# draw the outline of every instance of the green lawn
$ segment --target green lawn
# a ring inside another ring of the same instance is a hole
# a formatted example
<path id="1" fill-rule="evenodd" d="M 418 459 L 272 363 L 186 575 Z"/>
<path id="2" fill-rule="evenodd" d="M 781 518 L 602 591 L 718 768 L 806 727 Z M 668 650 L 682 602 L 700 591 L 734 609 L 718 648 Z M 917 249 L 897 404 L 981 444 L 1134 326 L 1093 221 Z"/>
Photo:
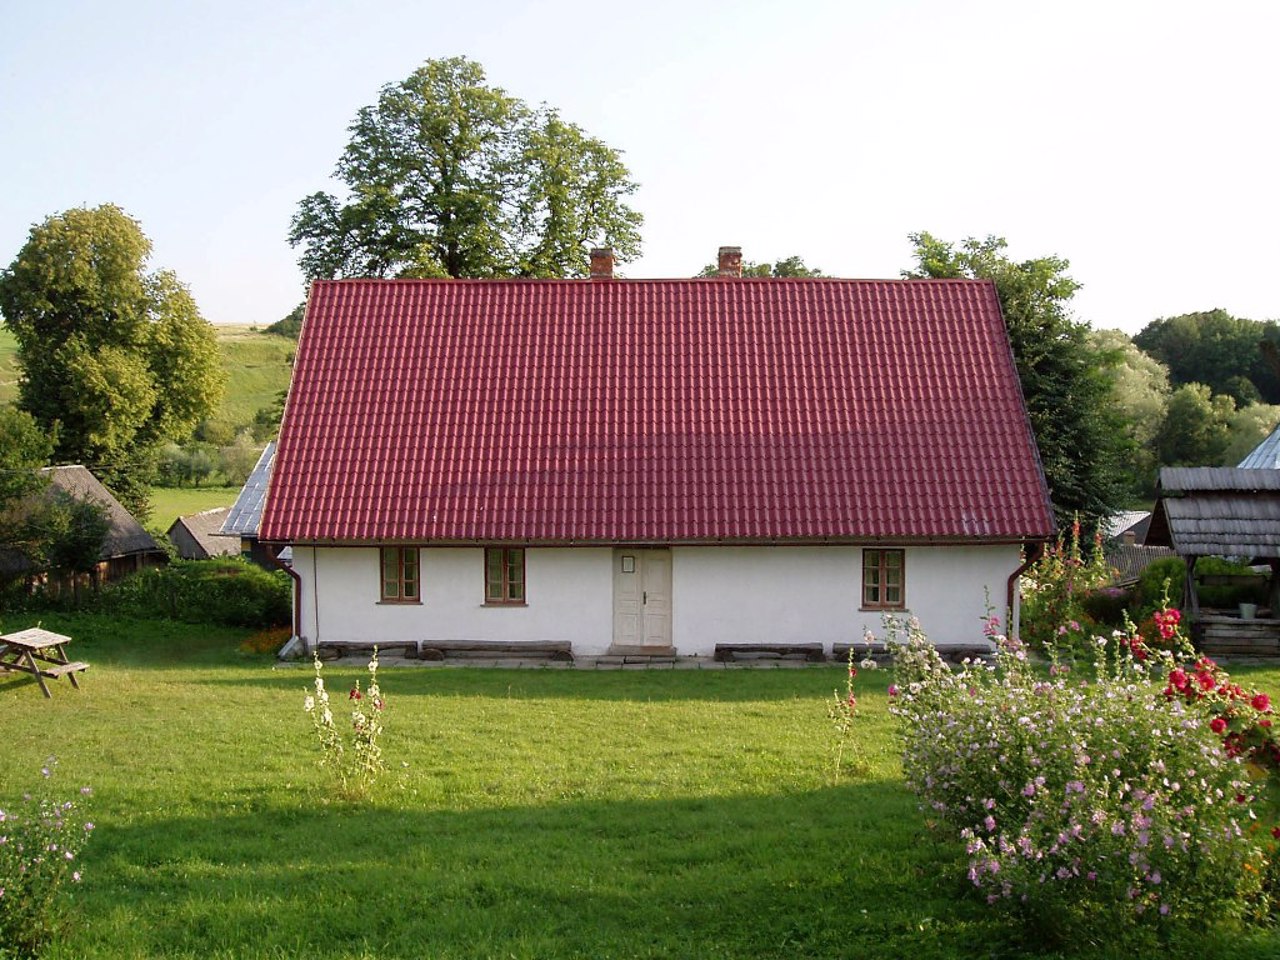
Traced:
<path id="1" fill-rule="evenodd" d="M 50 752 L 59 755 L 58 780 L 69 792 L 88 783 L 96 830 L 83 858 L 84 883 L 74 889 L 74 926 L 48 956 L 68 958 L 942 958 L 1106 955 L 1040 953 L 1037 941 L 968 896 L 954 858 L 934 842 L 901 782 L 886 708 L 885 673 L 860 676 L 869 777 L 833 783 L 825 700 L 844 678 L 842 669 L 606 672 L 539 670 L 383 669 L 389 789 L 365 806 L 330 801 L 302 705 L 311 671 L 235 652 L 243 631 L 46 614 L 44 624 L 75 637 L 71 652 L 92 664 L 78 693 L 60 680 L 48 702 L 28 680 L 0 680 L 0 799 L 26 789 Z M 1182 942 L 1169 955 L 1274 956 L 1275 941 L 1252 933 L 1229 943 Z M 330 689 L 341 694 L 362 671 L 327 669 Z M 1280 690 L 1280 670 L 1249 673 L 1250 681 Z M 0 626 L 18 630 L 36 618 L 8 615 Z"/>
<path id="2" fill-rule="evenodd" d="M 204 486 L 179 488 L 163 487 L 151 487 L 151 511 L 148 526 L 164 531 L 179 517 L 219 507 L 232 506 L 241 490 L 240 486 Z"/>

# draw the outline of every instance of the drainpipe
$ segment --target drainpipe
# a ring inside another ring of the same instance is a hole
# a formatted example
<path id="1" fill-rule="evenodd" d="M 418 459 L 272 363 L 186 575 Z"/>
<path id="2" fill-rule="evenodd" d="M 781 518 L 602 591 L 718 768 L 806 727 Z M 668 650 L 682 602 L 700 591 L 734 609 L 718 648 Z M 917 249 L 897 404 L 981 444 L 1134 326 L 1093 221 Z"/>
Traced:
<path id="1" fill-rule="evenodd" d="M 1012 638 L 1016 635 L 1013 622 L 1015 592 L 1017 581 L 1023 573 L 1043 556 L 1045 545 L 1044 541 L 1037 541 L 1030 545 L 1025 561 L 1011 574 L 1007 581 L 1006 602 L 1006 634 Z"/>
<path id="2" fill-rule="evenodd" d="M 300 575 L 289 565 L 282 562 L 277 555 L 277 545 L 269 543 L 264 543 L 264 548 L 267 556 L 276 567 L 284 571 L 294 581 L 293 624 L 293 633 L 295 638 L 302 640 L 301 627 L 302 580 Z"/>

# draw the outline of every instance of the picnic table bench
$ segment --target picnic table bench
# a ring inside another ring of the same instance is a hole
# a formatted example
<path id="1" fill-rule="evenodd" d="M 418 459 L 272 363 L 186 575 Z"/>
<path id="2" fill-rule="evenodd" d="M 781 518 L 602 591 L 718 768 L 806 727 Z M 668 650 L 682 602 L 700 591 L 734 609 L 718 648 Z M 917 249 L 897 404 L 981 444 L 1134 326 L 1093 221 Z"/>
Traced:
<path id="1" fill-rule="evenodd" d="M 0 670 L 25 672 L 35 677 L 46 698 L 52 697 L 44 678 L 55 679 L 62 676 L 67 676 L 74 688 L 79 689 L 76 673 L 88 669 L 89 663 L 70 661 L 65 652 L 65 645 L 71 638 L 40 628 L 31 628 L 0 636 Z"/>

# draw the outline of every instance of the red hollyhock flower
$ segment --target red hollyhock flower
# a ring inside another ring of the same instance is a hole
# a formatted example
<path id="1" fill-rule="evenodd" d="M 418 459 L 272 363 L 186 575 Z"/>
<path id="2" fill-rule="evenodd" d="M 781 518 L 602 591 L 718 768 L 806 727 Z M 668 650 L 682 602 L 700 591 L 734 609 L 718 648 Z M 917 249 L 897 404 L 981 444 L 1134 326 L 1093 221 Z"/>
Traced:
<path id="1" fill-rule="evenodd" d="M 1227 727 L 1227 723 L 1225 719 L 1221 717 L 1214 717 L 1210 723 L 1210 727 L 1213 732 L 1220 735 Z"/>
<path id="2" fill-rule="evenodd" d="M 1266 693 L 1259 693 L 1254 696 L 1250 702 L 1254 709 L 1260 712 L 1264 712 L 1268 710 L 1271 705 L 1269 697 Z"/>
<path id="3" fill-rule="evenodd" d="M 358 688 L 353 688 L 349 694 L 349 700 L 358 700 L 362 699 L 362 695 Z"/>

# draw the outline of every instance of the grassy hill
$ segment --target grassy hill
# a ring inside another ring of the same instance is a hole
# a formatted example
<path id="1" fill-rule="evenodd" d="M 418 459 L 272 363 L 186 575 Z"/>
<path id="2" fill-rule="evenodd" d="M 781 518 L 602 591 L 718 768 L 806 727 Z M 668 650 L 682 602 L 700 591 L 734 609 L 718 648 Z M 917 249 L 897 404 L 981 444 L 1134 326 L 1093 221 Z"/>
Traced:
<path id="1" fill-rule="evenodd" d="M 0 323 L 0 403 L 12 402 L 16 398 L 17 392 L 17 382 L 19 371 L 16 360 L 16 339 L 9 329 Z"/>
<path id="2" fill-rule="evenodd" d="M 279 391 L 287 387 L 290 373 L 288 362 L 296 346 L 295 340 L 264 333 L 246 326 L 215 326 L 224 371 L 227 375 L 227 389 L 220 408 L 211 419 L 236 427 L 248 424 L 258 409 L 272 405 Z M 8 329 L 0 325 L 0 403 L 12 402 L 16 398 L 19 369 L 16 360 L 16 340 Z"/>
<path id="3" fill-rule="evenodd" d="M 224 370 L 227 375 L 226 392 L 218 412 L 211 419 L 237 426 L 248 424 L 259 408 L 271 406 L 279 392 L 288 386 L 290 371 L 288 362 L 296 347 L 296 341 L 243 326 L 217 326 L 216 330 Z"/>

